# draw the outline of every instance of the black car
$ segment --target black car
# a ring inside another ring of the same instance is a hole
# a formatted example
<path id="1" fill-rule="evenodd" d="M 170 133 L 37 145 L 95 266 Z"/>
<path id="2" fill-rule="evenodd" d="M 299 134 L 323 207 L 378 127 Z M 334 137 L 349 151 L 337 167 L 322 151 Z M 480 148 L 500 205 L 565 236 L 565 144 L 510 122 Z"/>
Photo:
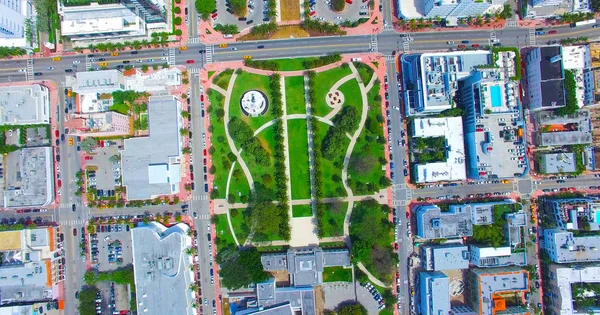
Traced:
<path id="1" fill-rule="evenodd" d="M 234 14 L 234 11 L 232 9 L 228 7 L 226 10 L 228 13 L 233 14 Z"/>
<path id="2" fill-rule="evenodd" d="M 41 76 L 42 74 L 42 72 L 36 72 L 35 71 L 34 76 Z"/>
<path id="3" fill-rule="evenodd" d="M 404 176 L 408 176 L 408 173 L 407 169 L 405 169 L 403 170 Z"/>
<path id="4" fill-rule="evenodd" d="M 270 18 L 268 17 L 266 17 L 262 20 L 265 22 L 269 22 L 270 20 Z"/>
<path id="5" fill-rule="evenodd" d="M 193 190 L 195 190 L 195 185 L 193 181 L 191 184 L 192 191 Z"/>
<path id="6" fill-rule="evenodd" d="M 189 139 L 192 139 L 192 135 L 193 135 L 191 131 L 189 133 Z"/>
<path id="7" fill-rule="evenodd" d="M 186 16 L 188 13 L 188 9 L 186 6 L 185 11 Z"/>
<path id="8" fill-rule="evenodd" d="M 212 238 L 210 233 L 208 234 L 207 235 L 208 241 L 211 241 Z"/>
<path id="9" fill-rule="evenodd" d="M 204 117 L 205 114 L 203 109 L 201 112 L 201 117 Z"/>
<path id="10" fill-rule="evenodd" d="M 124 66 L 122 65 L 118 65 L 117 64 L 116 69 L 120 69 L 119 70 L 124 68 Z"/>
<path id="11" fill-rule="evenodd" d="M 55 144 L 56 142 L 56 146 L 59 146 L 59 139 L 56 139 Z"/>
<path id="12" fill-rule="evenodd" d="M 99 58 L 98 61 L 105 61 L 105 58 Z"/>
<path id="13" fill-rule="evenodd" d="M 129 60 L 125 60 L 121 62 L 124 64 L 128 64 L 131 62 Z"/>
<path id="14" fill-rule="evenodd" d="M 79 293 L 78 295 L 78 291 L 76 291 L 75 294 L 75 298 L 78 299 Z"/>
<path id="15" fill-rule="evenodd" d="M 132 56 L 133 55 L 138 54 L 138 51 L 131 51 Z"/>
<path id="16" fill-rule="evenodd" d="M 71 69 L 65 69 L 65 72 L 67 73 L 71 73 L 74 71 Z"/>
<path id="17" fill-rule="evenodd" d="M 250 20 L 245 23 L 248 25 L 249 25 L 253 23 L 255 21 L 252 20 Z"/>
<path id="18" fill-rule="evenodd" d="M 205 192 L 208 192 L 208 184 L 205 184 L 205 186 L 204 184 Z"/>
<path id="19" fill-rule="evenodd" d="M 240 21 L 245 21 L 248 19 L 244 17 L 241 17 L 237 19 Z"/>
<path id="20" fill-rule="evenodd" d="M 61 134 L 61 141 L 65 141 L 65 135 L 63 134 Z"/>
<path id="21" fill-rule="evenodd" d="M 76 205 L 74 204 L 72 204 L 72 211 L 75 212 L 76 210 Z"/>
<path id="22" fill-rule="evenodd" d="M 262 49 L 266 46 L 262 45 L 257 46 L 258 49 Z"/>
<path id="23" fill-rule="evenodd" d="M 206 50 L 204 49 L 200 49 L 202 50 L 199 50 L 200 55 L 201 54 L 206 53 Z"/>
<path id="24" fill-rule="evenodd" d="M 68 114 L 68 109 L 69 111 L 68 107 L 65 107 L 65 114 Z"/>

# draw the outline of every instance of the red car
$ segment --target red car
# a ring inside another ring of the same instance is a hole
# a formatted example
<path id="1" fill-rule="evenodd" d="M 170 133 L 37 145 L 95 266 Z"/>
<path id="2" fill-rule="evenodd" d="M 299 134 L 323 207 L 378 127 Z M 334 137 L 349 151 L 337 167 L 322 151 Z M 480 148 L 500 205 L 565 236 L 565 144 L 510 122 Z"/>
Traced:
<path id="1" fill-rule="evenodd" d="M 211 17 L 214 19 L 215 18 L 218 16 L 218 13 L 214 13 Z"/>
<path id="2" fill-rule="evenodd" d="M 204 156 L 208 155 L 207 154 L 207 150 L 205 148 L 203 151 Z"/>
<path id="3" fill-rule="evenodd" d="M 190 173 L 190 176 L 191 180 L 194 180 L 194 173 Z"/>
<path id="4" fill-rule="evenodd" d="M 196 61 L 192 60 L 187 60 L 186 63 L 188 64 L 192 64 Z"/>
<path id="5" fill-rule="evenodd" d="M 388 88 L 388 84 L 385 84 L 385 90 L 388 90 L 389 86 Z"/>
<path id="6" fill-rule="evenodd" d="M 407 211 L 406 214 L 406 218 L 410 218 L 410 211 Z"/>
<path id="7" fill-rule="evenodd" d="M 58 139 L 59 135 L 59 131 L 57 130 L 55 130 L 55 135 Z"/>
<path id="8" fill-rule="evenodd" d="M 76 236 L 77 236 L 77 230 L 75 227 L 73 230 L 73 235 Z"/>
<path id="9" fill-rule="evenodd" d="M 200 99 L 203 103 L 204 100 L 204 96 L 205 95 L 201 94 Z"/>
<path id="10" fill-rule="evenodd" d="M 551 30 L 547 33 L 550 34 L 556 34 L 557 32 L 557 30 Z"/>
<path id="11" fill-rule="evenodd" d="M 476 48 L 480 47 L 480 44 L 473 44 L 472 47 Z"/>
<path id="12" fill-rule="evenodd" d="M 62 182 L 63 181 L 59 180 L 57 182 L 58 187 L 61 188 L 62 184 Z"/>
<path id="13" fill-rule="evenodd" d="M 396 251 L 397 250 L 399 249 L 398 243 L 394 243 L 394 247 Z"/>
<path id="14" fill-rule="evenodd" d="M 90 156 L 87 156 L 86 155 L 85 160 L 91 160 L 94 158 Z"/>
<path id="15" fill-rule="evenodd" d="M 105 145 L 104 140 L 102 140 L 100 141 L 100 145 L 103 149 Z"/>
<path id="16" fill-rule="evenodd" d="M 309 15 L 309 16 L 313 17 L 312 16 L 316 15 L 316 11 L 311 11 Z"/>

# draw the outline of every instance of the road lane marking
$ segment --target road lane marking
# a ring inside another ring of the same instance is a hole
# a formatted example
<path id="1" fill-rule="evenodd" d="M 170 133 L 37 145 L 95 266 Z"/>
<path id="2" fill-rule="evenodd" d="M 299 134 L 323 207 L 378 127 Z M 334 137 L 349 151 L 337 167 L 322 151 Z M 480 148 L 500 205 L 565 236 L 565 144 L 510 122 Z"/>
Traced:
<path id="1" fill-rule="evenodd" d="M 304 46 L 297 46 L 285 47 L 275 48 L 255 49 L 243 50 L 244 53 L 258 52 L 271 51 L 292 50 L 305 49 L 315 49 L 335 47 L 342 47 L 363 46 L 368 47 L 368 43 L 359 43 L 355 44 L 346 44 L 326 45 Z M 214 52 L 214 55 L 237 54 L 241 51 L 229 51 L 226 50 Z"/>

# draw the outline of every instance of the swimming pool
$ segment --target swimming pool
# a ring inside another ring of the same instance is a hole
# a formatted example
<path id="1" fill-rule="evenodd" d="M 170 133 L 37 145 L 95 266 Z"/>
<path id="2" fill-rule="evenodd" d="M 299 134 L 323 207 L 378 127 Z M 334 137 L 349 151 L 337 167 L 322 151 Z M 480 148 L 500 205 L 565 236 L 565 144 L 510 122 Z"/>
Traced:
<path id="1" fill-rule="evenodd" d="M 502 106 L 502 101 L 501 90 L 500 86 L 495 85 L 490 87 L 491 99 L 492 108 L 493 107 L 498 107 Z"/>

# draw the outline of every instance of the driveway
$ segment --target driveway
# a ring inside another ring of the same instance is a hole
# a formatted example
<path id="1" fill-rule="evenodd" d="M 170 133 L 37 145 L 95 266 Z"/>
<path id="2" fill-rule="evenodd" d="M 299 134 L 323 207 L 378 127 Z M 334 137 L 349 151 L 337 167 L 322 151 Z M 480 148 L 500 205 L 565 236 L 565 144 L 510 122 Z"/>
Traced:
<path id="1" fill-rule="evenodd" d="M 344 11 L 340 12 L 336 12 L 332 10 L 330 6 L 325 2 L 329 2 L 332 0 L 316 0 L 315 6 L 313 7 L 316 12 L 314 18 L 333 23 L 339 24 L 346 20 L 351 21 L 357 21 L 360 17 L 369 18 L 370 16 L 369 14 L 361 16 L 359 13 L 362 12 L 369 12 L 368 6 L 368 2 L 364 2 L 364 3 L 360 0 L 354 0 L 352 4 L 346 4 Z"/>
<path id="2" fill-rule="evenodd" d="M 239 30 L 240 31 L 253 26 L 263 23 L 263 20 L 265 17 L 263 10 L 266 6 L 264 1 L 260 0 L 252 0 L 253 2 L 254 9 L 252 9 L 252 13 L 250 13 L 250 8 L 247 9 L 246 21 L 239 21 L 238 17 L 228 12 L 227 13 L 226 1 L 217 1 L 217 14 L 218 12 L 217 20 L 213 22 L 213 28 L 218 24 L 225 25 L 230 24 L 237 25 Z M 247 23 L 253 21 L 250 25 Z M 248 3 L 250 4 L 250 0 Z"/>

